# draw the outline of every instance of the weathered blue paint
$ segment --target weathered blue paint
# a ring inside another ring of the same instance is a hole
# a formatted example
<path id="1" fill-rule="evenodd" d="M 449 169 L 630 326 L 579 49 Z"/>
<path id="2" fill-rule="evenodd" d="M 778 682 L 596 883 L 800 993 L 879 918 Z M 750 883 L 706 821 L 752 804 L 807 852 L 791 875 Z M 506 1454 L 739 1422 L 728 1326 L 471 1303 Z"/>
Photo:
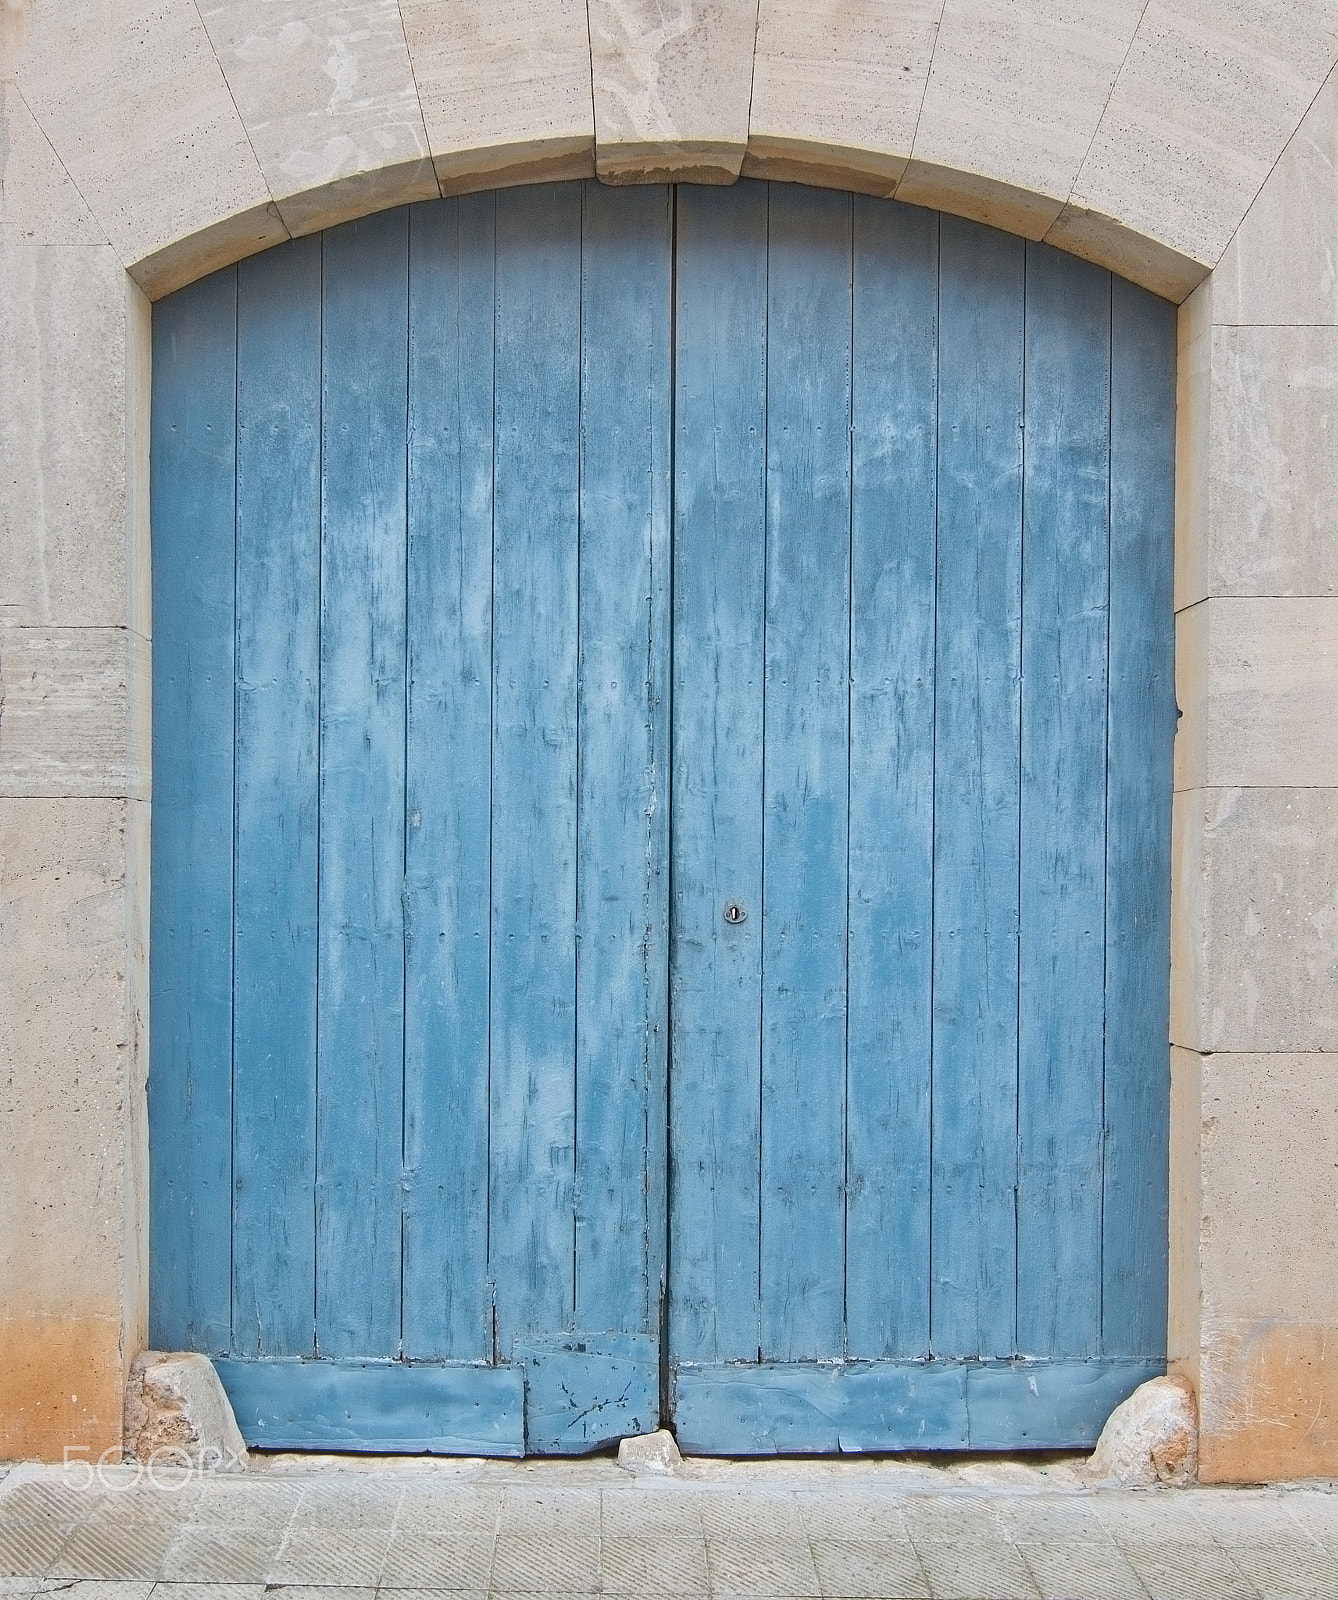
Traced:
<path id="1" fill-rule="evenodd" d="M 323 243 L 323 338 L 321 599 L 320 908 L 316 1149 L 316 1338 L 318 1353 L 339 1358 L 389 1353 L 399 1348 L 401 1312 L 404 969 L 403 883 L 404 867 L 407 323 L 408 212 L 401 208 L 326 232 Z"/>
<path id="2" fill-rule="evenodd" d="M 672 832 L 669 1348 L 677 1361 L 761 1359 L 759 1258 L 761 1048 L 763 709 L 765 561 L 767 186 L 744 181 L 733 190 L 686 186 L 678 192 L 677 223 Z M 723 912 L 730 903 L 745 911 L 745 920 L 728 925 Z"/>
<path id="3" fill-rule="evenodd" d="M 929 1354 L 930 1214 L 930 1027 L 933 884 L 934 633 L 937 420 L 938 215 L 861 198 L 854 201 L 853 292 L 849 943 L 846 1246 L 846 1350 L 851 1358 L 921 1357 Z"/>
<path id="4" fill-rule="evenodd" d="M 1022 571 L 1022 655 L 1018 1057 L 1017 1348 L 1056 1356 L 1089 1357 L 1101 1353 L 1101 1177 L 1105 911 L 1105 758 L 1109 488 L 1110 274 L 1042 245 L 1027 245 L 1025 452 Z"/>
<path id="5" fill-rule="evenodd" d="M 412 1358 L 487 1359 L 493 1347 L 487 1253 L 492 684 L 494 196 L 486 194 L 413 207 L 410 224 L 408 515 L 408 675 L 405 870 L 404 1352 Z"/>
<path id="6" fill-rule="evenodd" d="M 275 1449 L 521 1456 L 524 1452 L 524 1381 L 520 1369 L 458 1364 L 421 1364 L 340 1360 L 300 1361 L 242 1361 L 225 1359 L 214 1362 L 248 1447 Z"/>
<path id="7" fill-rule="evenodd" d="M 868 199 L 747 182 L 732 190 L 560 186 L 422 204 L 282 247 L 167 300 L 155 310 L 154 509 L 153 1338 L 213 1352 L 254 1442 L 327 1448 L 576 1453 L 655 1425 L 664 1395 L 685 1447 L 716 1451 L 1081 1447 L 1130 1388 L 1164 1365 L 1174 313 L 1090 265 L 964 222 Z"/>
<path id="8" fill-rule="evenodd" d="M 151 455 L 154 656 L 150 1010 L 153 1030 L 149 1098 L 150 1148 L 150 1338 L 159 1348 L 227 1352 L 231 1342 L 233 755 L 234 734 L 236 271 L 230 268 L 182 291 L 154 309 L 153 444 Z"/>
<path id="9" fill-rule="evenodd" d="M 819 1359 L 842 1349 L 844 1301 L 847 876 L 849 798 L 851 201 L 845 194 L 780 185 L 771 189 L 768 260 L 766 583 L 763 767 L 761 1204 L 762 1353 L 768 1361 Z"/>
<path id="10" fill-rule="evenodd" d="M 948 1358 L 1010 1354 L 1016 1349 L 1016 1272 L 1018 907 L 1024 245 L 1021 240 L 946 215 L 941 220 L 934 815 L 931 1351 Z"/>
<path id="11" fill-rule="evenodd" d="M 232 1330 L 234 1350 L 252 1357 L 314 1354 L 315 1217 L 314 1213 L 317 998 L 321 460 L 321 239 L 314 237 L 257 256 L 238 266 L 235 817 Z"/>
<path id="12" fill-rule="evenodd" d="M 504 1351 L 517 1339 L 574 1328 L 575 1074 L 574 1070 L 577 883 L 577 711 L 582 191 L 577 185 L 498 193 L 498 253 L 495 313 L 496 413 L 494 513 L 494 645 L 491 1043 L 490 1261 L 496 1292 L 496 1337 Z"/>
<path id="13" fill-rule="evenodd" d="M 1117 278 L 1112 283 L 1113 342 L 1111 440 L 1110 627 L 1106 889 L 1105 1142 L 1103 1229 L 1103 1348 L 1108 1355 L 1153 1356 L 1165 1349 L 1168 1280 L 1161 1267 L 1167 1242 L 1168 1165 L 1171 762 L 1174 727 L 1173 520 L 1176 308 Z"/>
<path id="14" fill-rule="evenodd" d="M 670 456 L 671 194 L 666 188 L 646 187 L 625 195 L 599 185 L 585 187 L 582 241 L 576 1011 L 575 1328 L 658 1335 L 663 1267 L 667 1048 L 666 1007 L 668 916 L 668 653 Z M 578 1437 L 591 1440 L 612 1426 L 606 1407 L 581 1404 Z M 655 1351 L 643 1353 L 658 1408 L 658 1336 Z M 533 1438 L 569 1439 L 566 1427 Z M 621 1385 L 610 1372 L 608 1393 L 621 1395 Z"/>

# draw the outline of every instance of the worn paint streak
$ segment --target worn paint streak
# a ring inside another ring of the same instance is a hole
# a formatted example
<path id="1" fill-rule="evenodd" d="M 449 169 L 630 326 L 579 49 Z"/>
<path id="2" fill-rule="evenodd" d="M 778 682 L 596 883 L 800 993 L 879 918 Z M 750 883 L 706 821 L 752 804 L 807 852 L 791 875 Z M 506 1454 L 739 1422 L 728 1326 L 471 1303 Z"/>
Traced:
<path id="1" fill-rule="evenodd" d="M 408 213 L 402 209 L 343 226 L 324 235 L 322 429 L 320 895 L 316 1209 L 316 1326 L 318 1351 L 334 1357 L 398 1352 L 401 1307 L 404 943 L 403 927 Z"/>
<path id="2" fill-rule="evenodd" d="M 490 1266 L 496 1285 L 499 1340 L 504 1355 L 515 1339 L 571 1327 L 574 1311 L 575 1061 L 577 862 L 577 717 L 581 190 L 576 185 L 499 193 L 495 360 L 497 370 L 494 525 L 493 889 L 492 896 Z"/>
<path id="3" fill-rule="evenodd" d="M 1101 1350 L 1101 1163 L 1105 919 L 1104 886 L 1106 789 L 1105 746 L 1108 545 L 1110 274 L 1044 246 L 1028 244 L 1023 578 L 1020 862 L 1018 1308 L 1019 1349 L 1086 1358 Z"/>
<path id="4" fill-rule="evenodd" d="M 1106 890 L 1105 1145 L 1103 1225 L 1103 1349 L 1110 1355 L 1136 1356 L 1165 1350 L 1168 1278 L 1161 1268 L 1167 1247 L 1168 1183 L 1171 771 L 1174 729 L 1173 538 L 1175 376 L 1174 307 L 1117 278 L 1112 285 L 1110 633 Z"/>
<path id="5" fill-rule="evenodd" d="M 937 1356 L 1010 1355 L 1015 1345 L 1019 787 L 1024 259 L 1022 242 L 965 220 L 944 218 L 941 224 L 934 838 L 933 1147 L 931 1348 Z"/>
<path id="6" fill-rule="evenodd" d="M 647 1122 L 663 1123 L 666 1037 L 664 1017 L 668 919 L 667 813 L 659 798 L 667 777 L 667 707 L 662 680 L 668 605 L 670 242 L 669 191 L 647 186 L 630 197 L 590 183 L 585 186 L 582 250 L 580 657 L 577 1008 L 576 1012 L 577 1146 L 575 1327 L 585 1329 L 656 1331 L 659 1305 L 651 1287 L 646 1205 L 652 1197 L 662 1215 L 661 1176 L 649 1179 Z"/>
<path id="7" fill-rule="evenodd" d="M 154 312 L 152 498 L 154 662 L 153 731 L 155 801 L 152 820 L 150 1009 L 153 1019 L 149 1089 L 150 1155 L 150 1339 L 159 1347 L 225 1352 L 231 1343 L 231 1253 L 233 776 L 235 536 L 236 270 L 229 268 L 173 296 Z"/>
<path id="8" fill-rule="evenodd" d="M 260 255 L 238 267 L 236 784 L 235 997 L 233 1180 L 233 1349 L 253 1357 L 314 1354 L 315 1230 L 312 1197 L 316 1159 L 319 676 L 320 672 L 320 517 L 321 240 L 312 237 Z"/>
<path id="9" fill-rule="evenodd" d="M 850 803 L 846 1337 L 851 1358 L 927 1356 L 929 1347 L 930 1161 L 930 977 L 933 877 L 934 630 L 937 380 L 938 217 L 932 212 L 856 199 L 854 213 Z"/>
<path id="10" fill-rule="evenodd" d="M 767 1360 L 818 1359 L 843 1349 L 847 843 L 849 754 L 851 255 L 850 196 L 778 184 L 771 187 L 768 253 L 766 604 L 764 682 L 764 774 L 761 1197 L 762 1351 Z"/>
<path id="11" fill-rule="evenodd" d="M 494 197 L 489 193 L 412 208 L 409 286 L 408 691 L 405 864 L 406 942 L 405 1092 L 404 1351 L 410 1358 L 486 1359 L 491 1341 L 487 1251 L 492 678 Z"/>
<path id="12" fill-rule="evenodd" d="M 759 1293 L 764 526 L 767 186 L 745 181 L 732 191 L 687 187 L 679 192 L 676 340 L 673 763 L 673 924 L 671 950 L 671 1168 L 670 1347 L 676 1360 L 756 1359 L 761 1341 Z M 745 921 L 727 925 L 723 910 L 732 901 L 746 910 Z"/>

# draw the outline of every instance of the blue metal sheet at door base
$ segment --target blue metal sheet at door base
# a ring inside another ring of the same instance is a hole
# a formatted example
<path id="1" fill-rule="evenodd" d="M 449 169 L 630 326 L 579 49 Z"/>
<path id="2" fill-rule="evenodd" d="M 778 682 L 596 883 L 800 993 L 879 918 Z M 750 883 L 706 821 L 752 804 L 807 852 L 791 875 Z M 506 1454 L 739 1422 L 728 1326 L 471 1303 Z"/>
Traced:
<path id="1" fill-rule="evenodd" d="M 1164 1372 L 1165 1362 L 1094 1361 L 928 1362 L 740 1364 L 678 1368 L 675 1378 L 675 1424 L 681 1450 L 702 1454 L 796 1454 L 948 1450 L 1091 1449 L 1111 1412 L 1141 1383 Z"/>
<path id="2" fill-rule="evenodd" d="M 444 1453 L 489 1456 L 520 1456 L 525 1454 L 523 1373 L 507 1367 L 320 1360 L 242 1361 L 216 1358 L 214 1362 L 247 1446 L 264 1450 L 370 1451 L 411 1454 Z"/>

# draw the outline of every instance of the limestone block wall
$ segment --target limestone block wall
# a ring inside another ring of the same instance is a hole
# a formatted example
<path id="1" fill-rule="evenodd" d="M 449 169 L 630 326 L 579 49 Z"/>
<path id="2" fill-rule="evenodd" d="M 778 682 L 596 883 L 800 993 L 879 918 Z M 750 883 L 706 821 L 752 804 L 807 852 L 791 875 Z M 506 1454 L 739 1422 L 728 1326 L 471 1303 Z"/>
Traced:
<path id="1" fill-rule="evenodd" d="M 1182 306 L 1180 336 L 1181 512 L 1177 534 L 1178 688 L 1183 716 L 1176 763 L 1177 853 L 1173 979 L 1173 1231 L 1184 1255 L 1171 1317 L 1172 1357 L 1197 1383 L 1202 1411 L 1201 1472 L 1211 1479 L 1331 1475 L 1338 1456 L 1338 489 L 1338 295 L 1333 253 L 1338 215 L 1338 79 L 1329 79 L 1286 146 L 1211 276 Z"/>
<path id="2" fill-rule="evenodd" d="M 146 441 L 150 308 L 11 82 L 3 83 L 3 190 L 0 194 L 0 1019 L 0 1457 L 57 1456 L 66 1444 L 103 1448 L 118 1437 L 124 1362 L 142 1336 L 145 1293 L 145 1178 L 144 1113 L 149 765 Z"/>
<path id="3" fill-rule="evenodd" d="M 1201 1393 L 1204 1475 L 1232 1479 L 1338 1473 L 1338 1052 L 1338 272 L 1331 256 L 1338 220 L 1338 0 L 901 0 L 351 0 L 336 9 L 293 0 L 0 0 L 0 1097 L 0 1457 L 57 1456 L 67 1444 L 117 1447 L 124 1375 L 144 1339 L 150 630 L 147 495 L 149 299 L 279 240 L 405 200 L 539 178 L 731 182 L 741 173 L 844 186 L 972 216 L 1090 257 L 1182 302 L 1177 557 L 1178 677 L 1173 972 L 1172 1358 Z"/>

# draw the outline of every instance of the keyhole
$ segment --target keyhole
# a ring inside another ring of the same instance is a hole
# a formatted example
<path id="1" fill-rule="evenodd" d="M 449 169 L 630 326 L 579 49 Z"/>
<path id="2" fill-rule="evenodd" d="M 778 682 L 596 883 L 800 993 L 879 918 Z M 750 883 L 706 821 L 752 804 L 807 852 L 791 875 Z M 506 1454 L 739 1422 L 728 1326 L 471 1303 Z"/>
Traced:
<path id="1" fill-rule="evenodd" d="M 745 920 L 747 913 L 743 906 L 735 902 L 729 902 L 724 909 L 724 920 L 729 924 L 733 925 L 738 924 Z"/>

